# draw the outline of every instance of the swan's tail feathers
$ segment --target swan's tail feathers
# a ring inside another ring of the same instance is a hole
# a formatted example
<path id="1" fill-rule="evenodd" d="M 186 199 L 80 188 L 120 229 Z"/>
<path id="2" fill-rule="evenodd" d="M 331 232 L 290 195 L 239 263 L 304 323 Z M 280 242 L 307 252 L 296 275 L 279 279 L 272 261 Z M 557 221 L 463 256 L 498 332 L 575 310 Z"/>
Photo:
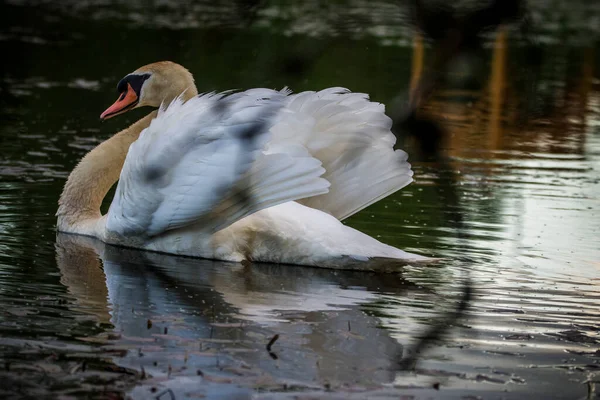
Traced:
<path id="1" fill-rule="evenodd" d="M 393 149 L 396 139 L 391 131 L 392 121 L 385 113 L 384 104 L 369 101 L 368 95 L 361 93 L 352 93 L 343 88 L 332 88 L 317 92 L 304 92 L 288 97 L 285 111 L 279 114 L 280 118 L 272 128 L 273 138 L 268 147 L 276 150 L 284 141 L 287 148 L 294 143 L 304 148 L 314 157 L 321 161 L 326 171 L 323 177 L 332 184 L 328 193 L 300 200 L 301 204 L 327 212 L 341 220 L 346 218 L 409 184 L 413 174 L 405 152 Z"/>
<path id="2" fill-rule="evenodd" d="M 292 155 L 284 153 L 268 154 L 257 160 L 249 172 L 212 213 L 210 220 L 203 222 L 204 227 L 210 229 L 214 232 L 222 229 L 245 217 L 263 209 L 287 202 L 313 196 L 317 196 L 327 193 L 330 185 L 328 181 L 321 177 L 325 171 L 321 165 L 320 161 L 306 154 L 298 155 Z"/>

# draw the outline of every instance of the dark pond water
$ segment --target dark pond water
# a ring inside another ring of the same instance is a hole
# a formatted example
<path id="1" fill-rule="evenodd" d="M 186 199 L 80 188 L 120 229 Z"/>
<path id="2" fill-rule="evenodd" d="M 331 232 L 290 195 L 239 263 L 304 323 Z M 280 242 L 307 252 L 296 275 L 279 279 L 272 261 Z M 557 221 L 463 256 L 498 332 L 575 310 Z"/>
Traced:
<path id="1" fill-rule="evenodd" d="M 200 91 L 289 86 L 296 91 L 342 86 L 372 94 L 372 98 L 390 105 L 404 97 L 418 69 L 419 46 L 397 3 L 364 1 L 287 3 L 275 1 L 248 6 L 238 2 L 185 3 L 163 2 L 13 2 L 1 4 L 0 117 L 0 377 L 4 380 L 0 393 L 7 398 L 95 397 L 100 398 L 262 398 L 410 398 L 596 398 L 587 380 L 600 380 L 600 53 L 598 49 L 598 7 L 583 3 L 531 2 L 531 14 L 538 23 L 536 62 L 531 62 L 531 51 L 512 28 L 488 37 L 483 50 L 452 65 L 447 79 L 421 111 L 447 130 L 443 145 L 446 162 L 422 162 L 413 139 L 401 138 L 413 161 L 416 182 L 351 218 L 347 223 L 397 247 L 446 259 L 433 266 L 407 267 L 402 273 L 387 275 L 261 264 L 245 270 L 234 264 L 160 255 L 107 246 L 92 239 L 55 234 L 56 203 L 68 173 L 89 149 L 146 113 L 140 109 L 102 124 L 97 117 L 114 99 L 116 82 L 127 73 L 148 62 L 169 59 L 187 66 L 195 75 Z M 465 318 L 448 323 L 449 331 L 420 353 L 414 372 L 399 372 L 398 362 L 428 329 L 456 307 L 467 276 L 475 290 Z M 425 48 L 424 65 L 431 59 L 431 48 Z M 278 333 L 269 353 L 264 347 Z"/>

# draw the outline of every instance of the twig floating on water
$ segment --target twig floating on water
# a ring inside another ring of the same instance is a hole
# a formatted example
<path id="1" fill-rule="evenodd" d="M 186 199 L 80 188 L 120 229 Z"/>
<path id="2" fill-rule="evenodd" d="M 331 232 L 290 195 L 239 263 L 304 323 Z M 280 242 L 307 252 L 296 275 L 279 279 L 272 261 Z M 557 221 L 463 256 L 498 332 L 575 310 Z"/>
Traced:
<path id="1" fill-rule="evenodd" d="M 173 392 L 170 388 L 167 388 L 167 389 L 160 393 L 155 397 L 155 399 L 160 400 L 162 396 L 168 393 L 170 395 L 170 399 L 175 400 L 176 400 L 176 398 Z"/>
<path id="2" fill-rule="evenodd" d="M 278 357 L 271 349 L 272 345 L 278 340 L 279 336 L 279 334 L 275 334 L 268 343 L 266 347 L 266 349 L 272 359 L 277 360 L 278 358 Z"/>
<path id="3" fill-rule="evenodd" d="M 274 343 L 278 340 L 279 336 L 279 334 L 275 334 L 268 343 L 266 347 L 267 351 L 270 352 L 271 352 L 271 348 Z"/>

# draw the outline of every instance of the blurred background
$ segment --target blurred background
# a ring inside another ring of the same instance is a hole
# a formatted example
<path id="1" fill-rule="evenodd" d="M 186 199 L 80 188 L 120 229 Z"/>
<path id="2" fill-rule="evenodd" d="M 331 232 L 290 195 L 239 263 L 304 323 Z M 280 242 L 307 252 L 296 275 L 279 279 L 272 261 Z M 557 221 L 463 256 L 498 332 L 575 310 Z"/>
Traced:
<path id="1" fill-rule="evenodd" d="M 212 398 L 245 398 L 258 389 L 264 398 L 285 398 L 291 382 L 299 390 L 359 397 L 369 393 L 454 398 L 502 393 L 505 398 L 585 398 L 600 365 L 600 68 L 600 4 L 588 1 L 492 0 L 446 2 L 434 0 L 215 1 L 4 1 L 0 3 L 0 294 L 0 361 L 9 366 L 1 373 L 9 382 L 5 392 L 100 396 L 99 387 L 117 398 L 126 392 L 138 399 L 170 389 L 178 399 L 197 392 Z M 56 236 L 54 212 L 66 176 L 88 150 L 148 112 L 142 108 L 100 124 L 99 114 L 115 100 L 117 81 L 140 66 L 158 60 L 178 61 L 194 74 L 199 91 L 289 86 L 295 92 L 339 86 L 370 94 L 372 100 L 386 104 L 400 147 L 409 152 L 416 182 L 349 219 L 347 223 L 387 243 L 411 251 L 447 259 L 438 266 L 407 269 L 393 277 L 285 266 L 258 266 L 245 275 L 229 264 L 149 255 Z M 466 275 L 471 275 L 475 291 L 466 319 L 455 322 L 444 340 L 429 345 L 412 372 L 398 372 L 397 362 L 425 329 L 456 305 Z M 274 333 L 281 333 L 276 361 L 263 348 Z"/>

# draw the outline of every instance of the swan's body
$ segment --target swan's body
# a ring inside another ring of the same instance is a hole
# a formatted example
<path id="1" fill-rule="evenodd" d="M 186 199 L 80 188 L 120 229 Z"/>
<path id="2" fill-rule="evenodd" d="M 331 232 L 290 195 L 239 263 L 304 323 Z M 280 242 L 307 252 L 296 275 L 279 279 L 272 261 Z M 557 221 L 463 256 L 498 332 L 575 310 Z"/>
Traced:
<path id="1" fill-rule="evenodd" d="M 338 267 L 379 258 L 421 261 L 428 259 L 384 244 L 358 231 L 344 225 L 339 221 L 411 183 L 413 175 L 405 152 L 392 149 L 396 139 L 390 131 L 391 121 L 384 113 L 383 105 L 370 102 L 367 96 L 337 88 L 291 95 L 286 91 L 255 89 L 240 93 L 198 95 L 189 72 L 176 64 L 165 62 L 146 66 L 127 76 L 119 85 L 122 97 L 101 116 L 112 116 L 138 106 L 168 104 L 120 132 L 88 153 L 71 174 L 59 202 L 58 230 L 96 237 L 105 242 L 175 254 L 232 261 L 244 260 Z M 102 217 L 99 210 L 102 199 L 117 179 L 118 185 L 108 213 Z"/>

